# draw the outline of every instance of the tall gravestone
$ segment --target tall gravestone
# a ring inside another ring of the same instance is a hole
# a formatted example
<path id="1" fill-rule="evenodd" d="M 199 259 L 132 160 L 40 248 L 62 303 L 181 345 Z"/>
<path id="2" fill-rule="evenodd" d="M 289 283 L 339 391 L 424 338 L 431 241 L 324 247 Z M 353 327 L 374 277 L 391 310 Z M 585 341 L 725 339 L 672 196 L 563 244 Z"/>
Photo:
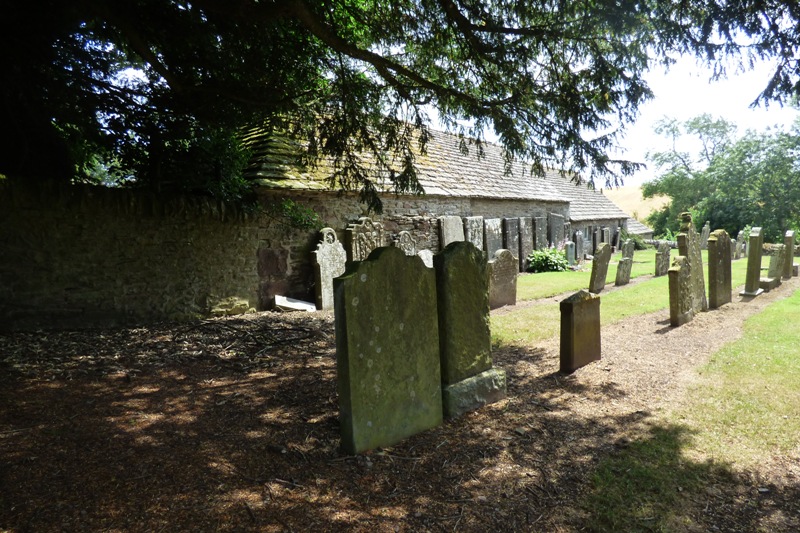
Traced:
<path id="1" fill-rule="evenodd" d="M 348 241 L 349 241 L 348 258 L 349 261 L 360 261 L 365 260 L 374 249 L 383 246 L 384 232 L 382 224 L 374 221 L 368 217 L 360 217 L 357 223 L 350 224 L 347 229 Z"/>
<path id="2" fill-rule="evenodd" d="M 795 232 L 792 230 L 786 230 L 784 238 L 784 249 L 785 255 L 782 276 L 784 280 L 790 279 L 794 274 L 794 258 L 795 236 Z"/>
<path id="3" fill-rule="evenodd" d="M 707 242 L 710 236 L 711 231 L 710 226 L 710 221 L 706 221 L 706 222 L 701 231 L 700 240 L 701 249 L 707 249 Z"/>
<path id="4" fill-rule="evenodd" d="M 747 258 L 748 256 L 745 289 L 740 292 L 740 296 L 754 297 L 764 292 L 760 287 L 760 275 L 762 252 L 762 236 L 760 227 L 753 227 L 750 232 L 749 241 L 747 247 Z"/>
<path id="5" fill-rule="evenodd" d="M 670 312 L 670 325 L 676 327 L 686 323 L 692 320 L 695 312 L 694 309 L 691 270 L 691 264 L 687 257 L 681 256 L 677 256 L 673 261 L 673 263 L 668 272 Z"/>
<path id="6" fill-rule="evenodd" d="M 692 283 L 692 300 L 694 313 L 697 313 L 708 310 L 708 306 L 705 289 L 705 284 L 700 240 L 693 223 L 691 214 L 687 212 L 683 212 L 680 216 L 681 221 L 678 242 L 679 255 L 686 257 L 690 265 L 690 271 Z"/>
<path id="7" fill-rule="evenodd" d="M 659 241 L 655 257 L 655 276 L 657 277 L 667 275 L 670 265 L 671 246 L 669 242 L 663 241 Z"/>
<path id="8" fill-rule="evenodd" d="M 439 228 L 439 237 L 440 249 L 443 249 L 452 242 L 463 241 L 465 240 L 463 224 L 462 220 L 460 216 L 442 216 L 438 218 Z"/>
<path id="9" fill-rule="evenodd" d="M 396 247 L 377 248 L 366 260 L 350 264 L 345 274 L 335 280 L 335 319 L 337 370 L 342 448 L 346 453 L 353 454 L 383 446 L 390 446 L 409 436 L 440 425 L 443 419 L 435 271 L 425 267 L 418 257 L 407 256 Z"/>
<path id="10" fill-rule="evenodd" d="M 549 241 L 549 246 L 560 248 L 563 244 L 565 240 L 565 217 L 556 213 L 548 213 Z"/>
<path id="11" fill-rule="evenodd" d="M 494 256 L 489 262 L 489 300 L 490 308 L 493 309 L 507 305 L 516 305 L 516 299 L 517 280 L 518 270 L 518 263 L 509 250 L 501 249 L 496 252 Z"/>
<path id="12" fill-rule="evenodd" d="M 590 277 L 589 292 L 596 294 L 600 293 L 604 289 L 611 253 L 611 246 L 607 243 L 600 243 L 594 255 L 592 263 L 592 268 Z"/>
<path id="13" fill-rule="evenodd" d="M 492 367 L 488 286 L 489 282 L 488 265 L 483 252 L 469 242 L 453 242 L 434 257 L 436 276 L 443 407 L 445 416 L 452 417 L 504 398 L 506 393 L 506 372 Z"/>
<path id="14" fill-rule="evenodd" d="M 601 359 L 600 304 L 600 297 L 585 290 L 582 290 L 560 302 L 561 323 L 560 328 L 560 372 L 571 373 L 583 366 Z"/>
<path id="15" fill-rule="evenodd" d="M 484 250 L 484 221 L 482 216 L 470 216 L 464 218 L 464 230 L 465 240 L 470 242 L 480 250 Z"/>
<path id="16" fill-rule="evenodd" d="M 547 217 L 533 217 L 534 229 L 534 246 L 536 250 L 544 250 L 549 247 L 548 238 Z"/>
<path id="17" fill-rule="evenodd" d="M 622 245 L 622 256 L 618 264 L 615 280 L 615 286 L 627 285 L 630 281 L 635 245 L 632 239 L 626 239 Z"/>
<path id="18" fill-rule="evenodd" d="M 583 232 L 579 230 L 574 233 L 575 253 L 576 263 L 582 263 L 584 259 L 585 249 L 585 244 Z"/>
<path id="19" fill-rule="evenodd" d="M 530 217 L 519 217 L 519 234 L 520 256 L 520 271 L 526 272 L 528 268 L 529 262 L 528 258 L 533 249 L 533 219 Z"/>
<path id="20" fill-rule="evenodd" d="M 502 219 L 484 219 L 484 245 L 487 256 L 491 258 L 499 250 L 503 248 L 503 242 Z"/>
<path id="21" fill-rule="evenodd" d="M 565 245 L 565 254 L 568 265 L 572 266 L 576 264 L 576 247 L 575 243 L 571 241 L 567 241 Z"/>
<path id="22" fill-rule="evenodd" d="M 783 244 L 776 244 L 773 249 L 773 254 L 770 258 L 767 277 L 760 278 L 759 286 L 766 292 L 768 292 L 781 284 L 781 278 L 783 270 L 783 264 L 785 256 L 785 248 Z"/>
<path id="23" fill-rule="evenodd" d="M 331 228 L 323 228 L 320 232 L 321 238 L 316 251 L 313 252 L 315 279 L 316 307 L 320 310 L 334 310 L 333 279 L 343 274 L 345 270 L 346 258 L 346 253 L 343 246 L 338 240 L 335 230 Z"/>
<path id="24" fill-rule="evenodd" d="M 602 232 L 600 228 L 596 228 L 592 234 L 592 256 L 597 252 L 599 246 L 602 242 Z"/>
<path id="25" fill-rule="evenodd" d="M 393 242 L 392 245 L 398 248 L 406 254 L 404 255 L 413 256 L 418 254 L 416 241 L 411 233 L 407 231 L 401 231 Z"/>
<path id="26" fill-rule="evenodd" d="M 707 241 L 709 278 L 709 308 L 716 309 L 727 303 L 731 302 L 732 281 L 731 266 L 731 238 L 725 230 L 720 229 L 713 231 Z"/>
<path id="27" fill-rule="evenodd" d="M 519 218 L 503 218 L 503 248 L 510 251 L 517 261 L 517 271 L 519 272 L 522 259 L 520 255 L 519 226 Z"/>

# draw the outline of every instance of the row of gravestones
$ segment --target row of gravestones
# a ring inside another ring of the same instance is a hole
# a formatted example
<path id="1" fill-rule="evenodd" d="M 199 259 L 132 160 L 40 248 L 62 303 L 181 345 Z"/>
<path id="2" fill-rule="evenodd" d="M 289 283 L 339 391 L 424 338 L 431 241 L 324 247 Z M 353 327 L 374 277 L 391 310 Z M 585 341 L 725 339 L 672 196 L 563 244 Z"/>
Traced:
<path id="1" fill-rule="evenodd" d="M 492 367 L 488 295 L 489 267 L 484 253 L 471 242 L 453 242 L 433 257 L 434 268 L 427 268 L 419 258 L 407 255 L 396 247 L 379 247 L 362 260 L 349 263 L 345 273 L 334 280 L 337 370 L 342 446 L 347 453 L 356 453 L 382 446 L 389 446 L 407 437 L 441 424 L 444 417 L 453 417 L 506 397 L 506 379 L 504 371 Z"/>

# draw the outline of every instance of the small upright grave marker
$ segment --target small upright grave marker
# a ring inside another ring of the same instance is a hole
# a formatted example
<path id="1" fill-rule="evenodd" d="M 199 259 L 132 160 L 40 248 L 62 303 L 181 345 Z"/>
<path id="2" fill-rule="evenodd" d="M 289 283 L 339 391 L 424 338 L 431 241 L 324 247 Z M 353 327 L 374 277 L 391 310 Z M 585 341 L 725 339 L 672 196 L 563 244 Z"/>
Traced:
<path id="1" fill-rule="evenodd" d="M 549 234 L 550 246 L 553 247 L 560 248 L 565 240 L 565 217 L 556 213 L 549 213 L 548 216 Z"/>
<path id="2" fill-rule="evenodd" d="M 452 242 L 461 241 L 465 240 L 463 223 L 460 216 L 442 216 L 438 218 L 439 226 L 439 237 L 440 249 L 443 249 Z"/>
<path id="3" fill-rule="evenodd" d="M 516 305 L 516 299 L 517 280 L 518 270 L 518 263 L 509 250 L 501 249 L 496 252 L 494 256 L 489 262 L 489 300 L 490 308 L 493 309 L 507 305 Z"/>
<path id="4" fill-rule="evenodd" d="M 795 271 L 794 258 L 795 236 L 795 232 L 792 230 L 786 230 L 784 238 L 784 249 L 785 255 L 782 276 L 785 281 L 793 277 Z"/>
<path id="5" fill-rule="evenodd" d="M 655 256 L 655 276 L 657 277 L 666 275 L 670 267 L 670 262 L 671 246 L 669 242 L 663 241 L 659 241 L 659 242 Z"/>
<path id="6" fill-rule="evenodd" d="M 611 253 L 611 246 L 607 243 L 600 243 L 594 255 L 592 263 L 592 268 L 590 277 L 589 292 L 596 294 L 600 293 L 604 289 Z"/>
<path id="7" fill-rule="evenodd" d="M 560 336 L 560 372 L 570 373 L 590 363 L 601 359 L 600 306 L 600 297 L 585 290 L 582 290 L 560 302 L 561 321 Z"/>
<path id="8" fill-rule="evenodd" d="M 333 279 L 344 273 L 346 261 L 346 253 L 343 246 L 338 240 L 335 230 L 331 228 L 323 228 L 320 232 L 321 238 L 316 251 L 313 251 L 315 279 L 316 307 L 322 310 L 330 310 L 334 309 L 333 284 Z"/>
<path id="9" fill-rule="evenodd" d="M 464 230 L 465 240 L 469 241 L 480 250 L 484 250 L 484 220 L 482 216 L 472 216 L 464 218 Z"/>
<path id="10" fill-rule="evenodd" d="M 710 221 L 706 221 L 701 231 L 700 240 L 701 249 L 707 249 L 708 242 L 707 242 L 710 236 L 711 231 L 710 226 Z"/>
<path id="11" fill-rule="evenodd" d="M 584 236 L 583 231 L 579 230 L 574 233 L 575 253 L 575 258 L 577 263 L 582 263 L 584 259 L 585 251 L 585 247 Z"/>
<path id="12" fill-rule="evenodd" d="M 708 246 L 709 292 L 709 308 L 716 309 L 727 303 L 731 302 L 732 281 L 731 274 L 731 238 L 725 230 L 720 229 L 714 231 L 708 239 Z"/>
<path id="13" fill-rule="evenodd" d="M 412 256 L 417 254 L 417 245 L 416 241 L 411 233 L 407 231 L 401 231 L 393 242 L 392 245 L 403 251 L 405 255 Z"/>
<path id="14" fill-rule="evenodd" d="M 522 260 L 520 256 L 519 227 L 519 218 L 503 218 L 503 248 L 509 250 L 518 262 L 517 270 L 519 271 Z"/>
<path id="15" fill-rule="evenodd" d="M 751 228 L 749 240 L 747 247 L 747 267 L 745 289 L 739 293 L 741 296 L 754 297 L 762 293 L 763 289 L 759 287 L 760 281 L 760 275 L 762 252 L 762 236 L 760 227 Z"/>
<path id="16" fill-rule="evenodd" d="M 781 285 L 781 277 L 783 270 L 783 266 L 785 255 L 785 248 L 783 244 L 774 245 L 773 254 L 770 259 L 767 277 L 760 278 L 759 285 L 766 293 L 780 285 Z"/>
<path id="17" fill-rule="evenodd" d="M 615 281 L 615 286 L 627 285 L 630 281 L 635 245 L 632 239 L 626 239 L 622 245 L 622 256 L 618 264 L 618 266 Z"/>
<path id="18" fill-rule="evenodd" d="M 676 327 L 684 324 L 692 320 L 695 312 L 693 301 L 693 295 L 691 273 L 691 264 L 685 256 L 678 256 L 674 258 L 672 267 L 668 270 L 670 313 L 670 325 Z"/>
<path id="19" fill-rule="evenodd" d="M 543 250 L 549 248 L 548 238 L 547 217 L 536 217 L 533 219 L 534 227 L 534 248 L 537 250 Z"/>
<path id="20" fill-rule="evenodd" d="M 533 221 L 531 217 L 519 217 L 519 226 L 520 272 L 526 272 L 529 264 L 528 257 L 533 249 Z"/>
<path id="21" fill-rule="evenodd" d="M 382 224 L 374 221 L 368 217 L 360 217 L 357 223 L 350 224 L 347 229 L 348 241 L 349 241 L 348 260 L 353 261 L 364 261 L 374 249 L 383 246 L 383 236 L 384 232 Z"/>
<path id="22" fill-rule="evenodd" d="M 499 250 L 503 248 L 502 219 L 484 219 L 484 245 L 487 256 L 491 258 Z"/>
<path id="23" fill-rule="evenodd" d="M 691 282 L 692 292 L 692 302 L 694 313 L 697 313 L 708 310 L 708 306 L 705 289 L 705 284 L 701 251 L 700 240 L 693 223 L 691 214 L 687 212 L 683 212 L 680 216 L 681 222 L 678 240 L 679 255 L 686 257 L 690 265 Z"/>

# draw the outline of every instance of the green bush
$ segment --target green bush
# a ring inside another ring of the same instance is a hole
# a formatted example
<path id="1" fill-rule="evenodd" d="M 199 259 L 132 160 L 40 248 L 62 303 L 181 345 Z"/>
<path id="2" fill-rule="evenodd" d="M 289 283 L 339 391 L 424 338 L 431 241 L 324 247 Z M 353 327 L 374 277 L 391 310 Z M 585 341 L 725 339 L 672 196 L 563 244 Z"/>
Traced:
<path id="1" fill-rule="evenodd" d="M 569 266 L 564 253 L 554 249 L 546 249 L 542 250 L 534 250 L 528 257 L 529 264 L 527 270 L 534 273 L 549 272 L 558 272 L 568 270 Z"/>
<path id="2" fill-rule="evenodd" d="M 644 250 L 652 247 L 645 243 L 643 237 L 637 234 L 630 234 L 623 230 L 622 235 L 622 242 L 628 239 L 632 240 L 634 243 L 634 250 Z"/>

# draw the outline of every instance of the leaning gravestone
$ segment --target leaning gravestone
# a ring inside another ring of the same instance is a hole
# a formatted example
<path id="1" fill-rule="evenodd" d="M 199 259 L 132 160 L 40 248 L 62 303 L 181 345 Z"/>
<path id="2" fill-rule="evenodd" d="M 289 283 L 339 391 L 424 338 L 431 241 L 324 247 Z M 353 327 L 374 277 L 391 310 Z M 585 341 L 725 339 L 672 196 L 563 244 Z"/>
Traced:
<path id="1" fill-rule="evenodd" d="M 492 368 L 489 303 L 488 296 L 488 266 L 483 253 L 469 242 L 453 242 L 434 257 L 436 276 L 443 407 L 445 416 L 454 417 L 505 397 L 506 391 L 505 371 Z"/>
<path id="2" fill-rule="evenodd" d="M 488 257 L 494 257 L 495 252 L 503 248 L 503 244 L 502 219 L 484 219 L 484 246 Z"/>
<path id="3" fill-rule="evenodd" d="M 693 290 L 692 286 L 691 265 L 687 257 L 682 256 L 677 256 L 673 261 L 673 266 L 668 270 L 670 313 L 670 325 L 676 327 L 684 324 L 692 320 L 694 315 Z"/>
<path id="4" fill-rule="evenodd" d="M 317 308 L 323 310 L 330 310 L 334 309 L 333 284 L 333 279 L 345 272 L 346 254 L 343 246 L 338 240 L 335 230 L 331 228 L 324 228 L 320 231 L 321 239 L 316 251 L 312 252 L 314 261 L 316 304 Z"/>
<path id="5" fill-rule="evenodd" d="M 509 250 L 518 262 L 517 270 L 519 271 L 522 260 L 520 256 L 519 227 L 519 218 L 505 218 L 503 221 L 503 248 Z"/>
<path id="6" fill-rule="evenodd" d="M 472 216 L 464 218 L 464 230 L 465 240 L 470 242 L 480 250 L 484 250 L 484 221 L 482 216 Z"/>
<path id="7" fill-rule="evenodd" d="M 461 217 L 457 216 L 442 216 L 438 218 L 439 226 L 439 235 L 440 249 L 443 249 L 452 242 L 461 241 L 465 240 L 463 224 Z"/>
<path id="8" fill-rule="evenodd" d="M 767 277 L 760 278 L 759 285 L 766 293 L 782 284 L 781 283 L 781 278 L 783 270 L 783 265 L 785 254 L 785 249 L 783 244 L 774 245 L 773 254 L 770 259 Z"/>
<path id="9" fill-rule="evenodd" d="M 583 231 L 579 230 L 574 233 L 575 253 L 575 258 L 577 263 L 582 263 L 584 259 L 584 251 L 585 245 Z"/>
<path id="10" fill-rule="evenodd" d="M 536 217 L 533 219 L 534 227 L 534 248 L 537 250 L 544 250 L 549 247 L 548 238 L 547 217 Z"/>
<path id="11" fill-rule="evenodd" d="M 727 303 L 731 302 L 732 281 L 731 274 L 731 238 L 725 230 L 720 229 L 712 232 L 708 240 L 709 298 L 709 308 L 716 309 Z"/>
<path id="12" fill-rule="evenodd" d="M 560 372 L 570 373 L 590 363 L 601 359 L 600 310 L 600 297 L 585 290 L 582 290 L 560 302 L 561 321 L 560 332 Z"/>
<path id="13" fill-rule="evenodd" d="M 655 256 L 655 276 L 657 277 L 667 275 L 670 265 L 671 246 L 669 242 L 659 241 L 659 242 Z"/>
<path id="14" fill-rule="evenodd" d="M 708 305 L 706 296 L 701 249 L 698 235 L 695 229 L 691 214 L 687 212 L 683 212 L 680 216 L 681 221 L 680 230 L 678 237 L 678 243 L 679 255 L 686 257 L 690 265 L 690 271 L 692 282 L 692 295 L 693 309 L 695 314 L 708 309 Z"/>
<path id="15" fill-rule="evenodd" d="M 607 243 L 600 243 L 594 255 L 592 263 L 592 268 L 590 277 L 589 292 L 596 294 L 600 293 L 604 289 L 611 253 L 611 246 Z"/>
<path id="16" fill-rule="evenodd" d="M 760 227 L 753 227 L 750 232 L 749 242 L 747 246 L 747 257 L 748 255 L 746 278 L 745 289 L 739 293 L 741 296 L 754 297 L 762 293 L 763 289 L 759 287 L 760 281 L 760 275 L 762 251 L 762 239 Z"/>
<path id="17" fill-rule="evenodd" d="M 346 454 L 354 454 L 383 446 L 390 446 L 409 436 L 440 425 L 443 419 L 435 271 L 425 267 L 419 258 L 407 256 L 396 247 L 377 248 L 366 260 L 350 264 L 345 274 L 335 280 L 335 320 L 337 371 L 342 447 Z"/>
<path id="18" fill-rule="evenodd" d="M 627 285 L 630 281 L 631 272 L 635 247 L 633 240 L 627 238 L 622 245 L 622 256 L 618 264 L 615 281 L 615 286 Z"/>
<path id="19" fill-rule="evenodd" d="M 533 249 L 533 220 L 529 217 L 519 217 L 519 224 L 520 268 L 520 272 L 526 272 L 528 268 L 529 262 L 528 257 Z"/>
<path id="20" fill-rule="evenodd" d="M 551 247 L 560 248 L 565 240 L 565 217 L 556 213 L 548 213 L 549 239 L 549 243 Z"/>
<path id="21" fill-rule="evenodd" d="M 785 255 L 782 276 L 784 280 L 790 279 L 794 274 L 794 258 L 795 232 L 792 230 L 786 230 L 784 238 L 784 249 Z"/>
<path id="22" fill-rule="evenodd" d="M 382 224 L 375 222 L 370 217 L 361 217 L 357 223 L 350 224 L 347 229 L 348 241 L 349 241 L 348 260 L 353 261 L 360 261 L 365 260 L 374 249 L 383 246 L 383 229 Z"/>
<path id="23" fill-rule="evenodd" d="M 412 256 L 417 255 L 417 245 L 416 241 L 411 233 L 407 231 L 401 231 L 393 242 L 392 245 L 403 251 L 405 255 Z"/>
<path id="24" fill-rule="evenodd" d="M 489 300 L 490 308 L 493 309 L 507 305 L 516 305 L 516 295 L 518 268 L 518 263 L 509 250 L 501 249 L 496 252 L 493 258 L 489 262 Z"/>
<path id="25" fill-rule="evenodd" d="M 701 231 L 700 240 L 701 249 L 707 249 L 707 242 L 711 232 L 710 225 L 710 221 L 706 221 L 706 222 Z"/>

